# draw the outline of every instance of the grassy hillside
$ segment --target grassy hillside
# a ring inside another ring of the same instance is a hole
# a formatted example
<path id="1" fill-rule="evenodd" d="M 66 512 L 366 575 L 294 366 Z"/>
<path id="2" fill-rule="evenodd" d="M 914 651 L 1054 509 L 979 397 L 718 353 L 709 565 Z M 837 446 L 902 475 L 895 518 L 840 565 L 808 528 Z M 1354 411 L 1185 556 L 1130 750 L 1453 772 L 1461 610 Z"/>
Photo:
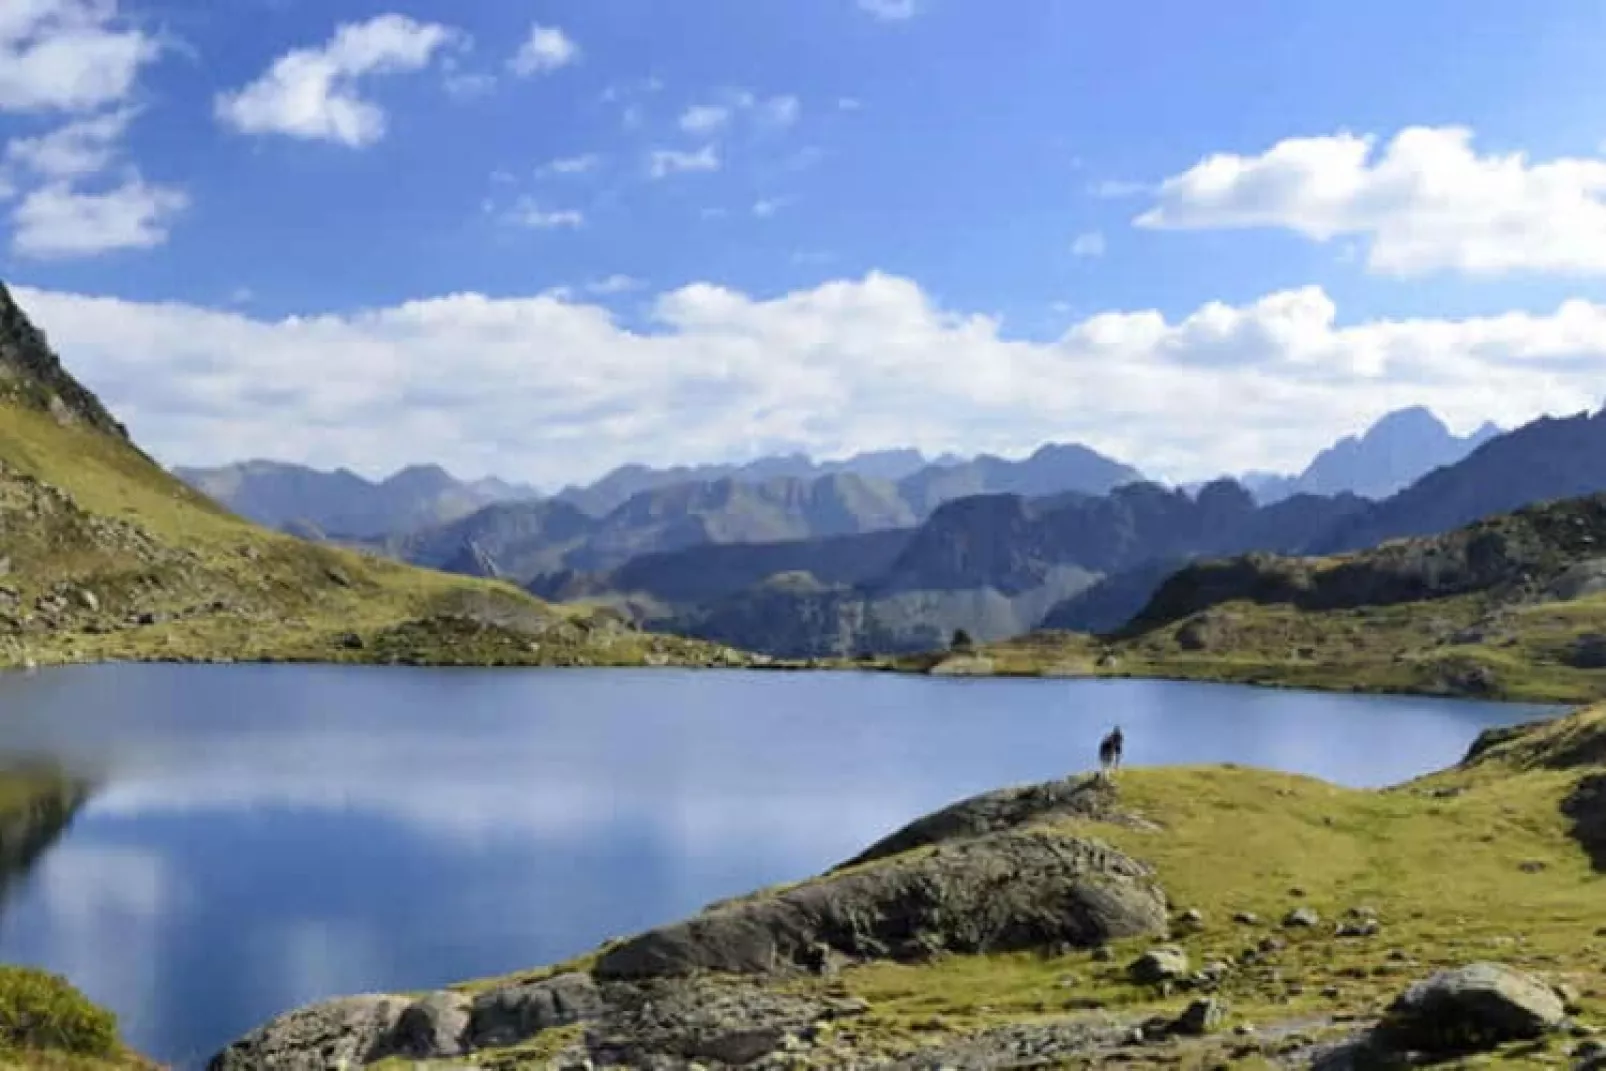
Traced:
<path id="1" fill-rule="evenodd" d="M 1493 1044 L 1473 1061 L 1528 1067 L 1560 1062 L 1606 1018 L 1599 968 L 1606 945 L 1600 910 L 1606 854 L 1606 708 L 1593 708 L 1553 722 L 1485 735 L 1463 764 L 1381 792 L 1346 789 L 1308 778 L 1230 766 L 1131 769 L 1108 786 L 1090 778 L 991 792 L 918 821 L 844 866 L 806 882 L 714 905 L 693 920 L 616 943 L 566 965 L 458 986 L 431 1005 L 513 1000 L 549 985 L 568 996 L 576 1015 L 477 1047 L 476 1067 L 570 1067 L 605 1053 L 644 1065 L 669 1053 L 720 1065 L 716 1054 L 737 1052 L 757 1066 L 1092 1067 L 1305 1067 L 1328 1046 L 1365 1036 L 1407 985 L 1440 969 L 1491 960 L 1531 974 L 1568 1006 L 1564 1027 L 1534 1039 Z M 1139 885 L 1122 878 L 1091 901 L 1095 913 L 1152 881 L 1164 892 L 1166 910 L 1144 932 L 1083 942 L 1043 940 L 1086 885 L 1135 864 Z M 1056 859 L 1057 843 L 1092 867 L 1060 888 L 1041 868 L 991 870 L 991 860 L 1030 848 L 1041 859 Z M 1187 961 L 1162 985 L 1138 977 L 1131 966 L 1157 945 L 1173 947 Z M 1222 1021 L 1199 1033 L 1177 1026 L 1185 1007 L 1202 997 L 1214 1000 Z M 243 1062 L 297 1036 L 289 1024 L 264 1031 L 232 1054 Z M 1013 896 L 1023 884 L 1040 885 L 1056 913 Z M 682 967 L 696 962 L 729 964 L 711 974 Z M 997 890 L 966 901 L 966 892 L 995 881 Z M 898 937 L 898 947 L 872 939 L 871 932 Z"/>
<path id="2" fill-rule="evenodd" d="M 577 607 L 553 608 L 508 585 L 431 572 L 271 533 L 242 521 L 171 476 L 131 444 L 92 396 L 70 379 L 0 289 L 0 490 L 0 665 L 123 659 L 277 659 L 570 665 L 708 661 L 740 657 L 712 645 L 637 633 L 612 616 Z"/>
<path id="3" fill-rule="evenodd" d="M 1606 495 L 1531 506 L 1439 536 L 1394 541 L 1368 552 L 1319 558 L 1284 558 L 1262 555 L 1193 564 L 1166 581 L 1131 626 L 1109 637 L 1049 631 L 990 646 L 964 659 L 923 658 L 885 663 L 901 668 L 977 673 L 1172 677 L 1350 690 L 1410 692 L 1540 701 L 1585 702 L 1606 695 Z"/>

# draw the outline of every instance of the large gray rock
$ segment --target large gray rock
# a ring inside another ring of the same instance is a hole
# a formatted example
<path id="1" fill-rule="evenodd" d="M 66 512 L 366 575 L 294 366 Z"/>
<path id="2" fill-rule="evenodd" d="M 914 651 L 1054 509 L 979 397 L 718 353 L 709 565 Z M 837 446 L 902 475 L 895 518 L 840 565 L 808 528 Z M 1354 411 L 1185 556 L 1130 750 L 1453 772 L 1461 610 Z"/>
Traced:
<path id="1" fill-rule="evenodd" d="M 274 1019 L 231 1044 L 209 1062 L 209 1071 L 325 1071 L 344 1062 L 356 1066 L 390 1055 L 394 1030 L 405 1009 L 412 1003 L 408 998 L 389 995 L 365 995 L 344 998 L 294 1010 Z"/>
<path id="2" fill-rule="evenodd" d="M 1035 831 L 1004 833 L 940 846 L 931 852 L 900 855 L 781 892 L 713 908 L 687 921 L 645 933 L 602 954 L 594 971 L 600 980 L 682 975 L 700 970 L 748 973 L 805 968 L 820 957 L 820 945 L 851 959 L 917 959 L 938 951 L 974 953 L 1063 946 L 1088 947 L 1116 938 L 1163 932 L 1167 924 L 1166 900 L 1147 867 L 1101 842 Z"/>
<path id="3" fill-rule="evenodd" d="M 1565 1014 L 1562 999 L 1549 985 L 1530 975 L 1496 963 L 1477 963 L 1437 973 L 1409 987 L 1389 1008 L 1379 1028 L 1379 1036 L 1395 1047 L 1428 1052 L 1455 1052 L 1490 1048 L 1507 1041 L 1537 1037 L 1560 1024 Z"/>
<path id="4" fill-rule="evenodd" d="M 459 993 L 440 991 L 425 996 L 404 1009 L 398 1019 L 387 1047 L 392 1055 L 420 1058 L 459 1056 L 466 1051 L 470 1018 L 470 1003 L 467 997 Z"/>
<path id="5" fill-rule="evenodd" d="M 501 987 L 480 994 L 473 1000 L 468 1031 L 474 1047 L 496 1047 L 516 1044 L 545 1030 L 594 1018 L 603 1012 L 604 1000 L 588 974 L 571 973 L 541 981 Z"/>

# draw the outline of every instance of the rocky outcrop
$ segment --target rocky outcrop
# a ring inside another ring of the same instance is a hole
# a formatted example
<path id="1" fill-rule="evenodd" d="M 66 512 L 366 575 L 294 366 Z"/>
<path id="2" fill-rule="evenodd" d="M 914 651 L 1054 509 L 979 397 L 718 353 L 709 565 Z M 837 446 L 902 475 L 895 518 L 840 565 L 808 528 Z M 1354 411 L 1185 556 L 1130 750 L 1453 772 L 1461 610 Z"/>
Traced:
<path id="1" fill-rule="evenodd" d="M 0 394 L 51 415 L 60 423 L 86 425 L 127 442 L 127 432 L 94 395 L 68 374 L 41 331 L 31 323 L 4 286 L 0 283 Z"/>
<path id="2" fill-rule="evenodd" d="M 604 953 L 595 967 L 598 978 L 639 978 L 683 975 L 702 970 L 748 973 L 818 968 L 822 956 L 838 955 L 853 960 L 890 959 L 917 960 L 938 952 L 984 953 L 1060 946 L 1089 947 L 1116 938 L 1164 931 L 1167 901 L 1146 866 L 1096 841 L 1027 831 L 1011 831 L 897 857 L 823 878 L 783 892 L 718 907 L 690 920 L 641 935 Z"/>
<path id="3" fill-rule="evenodd" d="M 1140 633 L 1224 603 L 1236 601 L 1291 605 L 1310 612 L 1376 606 L 1486 592 L 1508 598 L 1540 597 L 1581 561 L 1598 555 L 1598 548 L 1606 543 L 1606 494 L 1532 506 L 1439 535 L 1395 541 L 1336 560 L 1256 554 L 1190 565 L 1166 580 L 1125 632 Z"/>
<path id="4" fill-rule="evenodd" d="M 1570 833 L 1588 854 L 1596 871 L 1606 873 L 1606 774 L 1591 774 L 1581 779 L 1563 801 L 1561 810 L 1571 823 Z"/>
<path id="5" fill-rule="evenodd" d="M 1066 818 L 1114 822 L 1131 825 L 1144 823 L 1120 810 L 1114 785 L 1094 776 L 1002 789 L 966 799 L 927 815 L 893 833 L 836 868 L 840 870 L 941 843 L 983 836 L 1005 830 L 1019 829 L 1038 822 Z"/>

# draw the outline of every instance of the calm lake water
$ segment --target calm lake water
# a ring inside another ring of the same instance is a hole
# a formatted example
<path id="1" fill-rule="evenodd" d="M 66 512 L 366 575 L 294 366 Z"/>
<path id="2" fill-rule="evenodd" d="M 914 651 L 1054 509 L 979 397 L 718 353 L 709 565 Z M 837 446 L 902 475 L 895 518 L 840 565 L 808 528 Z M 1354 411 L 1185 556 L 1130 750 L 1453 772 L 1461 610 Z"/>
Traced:
<path id="1" fill-rule="evenodd" d="M 969 793 L 1086 770 L 1102 733 L 1121 723 L 1131 765 L 1230 761 L 1302 772 L 1361 787 L 1393 783 L 1456 761 L 1481 728 L 1536 717 L 1546 709 L 1421 699 L 1359 697 L 1158 682 L 1091 682 L 655 671 L 544 672 L 217 666 L 112 666 L 0 677 L 0 754 L 47 755 L 97 776 L 102 785 L 64 837 L 10 891 L 0 917 L 0 959 L 56 970 L 119 1014 L 126 1037 L 144 1052 L 186 1069 L 271 1015 L 322 997 L 366 991 L 417 989 L 541 964 L 584 951 L 604 939 L 674 919 L 730 894 L 819 872 L 915 816 Z"/>

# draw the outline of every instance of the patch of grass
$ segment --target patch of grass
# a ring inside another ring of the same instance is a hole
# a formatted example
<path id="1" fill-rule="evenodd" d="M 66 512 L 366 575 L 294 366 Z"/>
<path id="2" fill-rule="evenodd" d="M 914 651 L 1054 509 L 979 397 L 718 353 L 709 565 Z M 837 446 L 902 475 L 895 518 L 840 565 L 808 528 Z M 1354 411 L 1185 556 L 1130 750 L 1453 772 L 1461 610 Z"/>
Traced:
<path id="1" fill-rule="evenodd" d="M 0 965 L 0 1051 L 50 1050 L 67 1054 L 106 1059 L 117 1055 L 120 1049 L 115 1016 L 90 1002 L 64 979 L 35 969 L 9 965 Z"/>

